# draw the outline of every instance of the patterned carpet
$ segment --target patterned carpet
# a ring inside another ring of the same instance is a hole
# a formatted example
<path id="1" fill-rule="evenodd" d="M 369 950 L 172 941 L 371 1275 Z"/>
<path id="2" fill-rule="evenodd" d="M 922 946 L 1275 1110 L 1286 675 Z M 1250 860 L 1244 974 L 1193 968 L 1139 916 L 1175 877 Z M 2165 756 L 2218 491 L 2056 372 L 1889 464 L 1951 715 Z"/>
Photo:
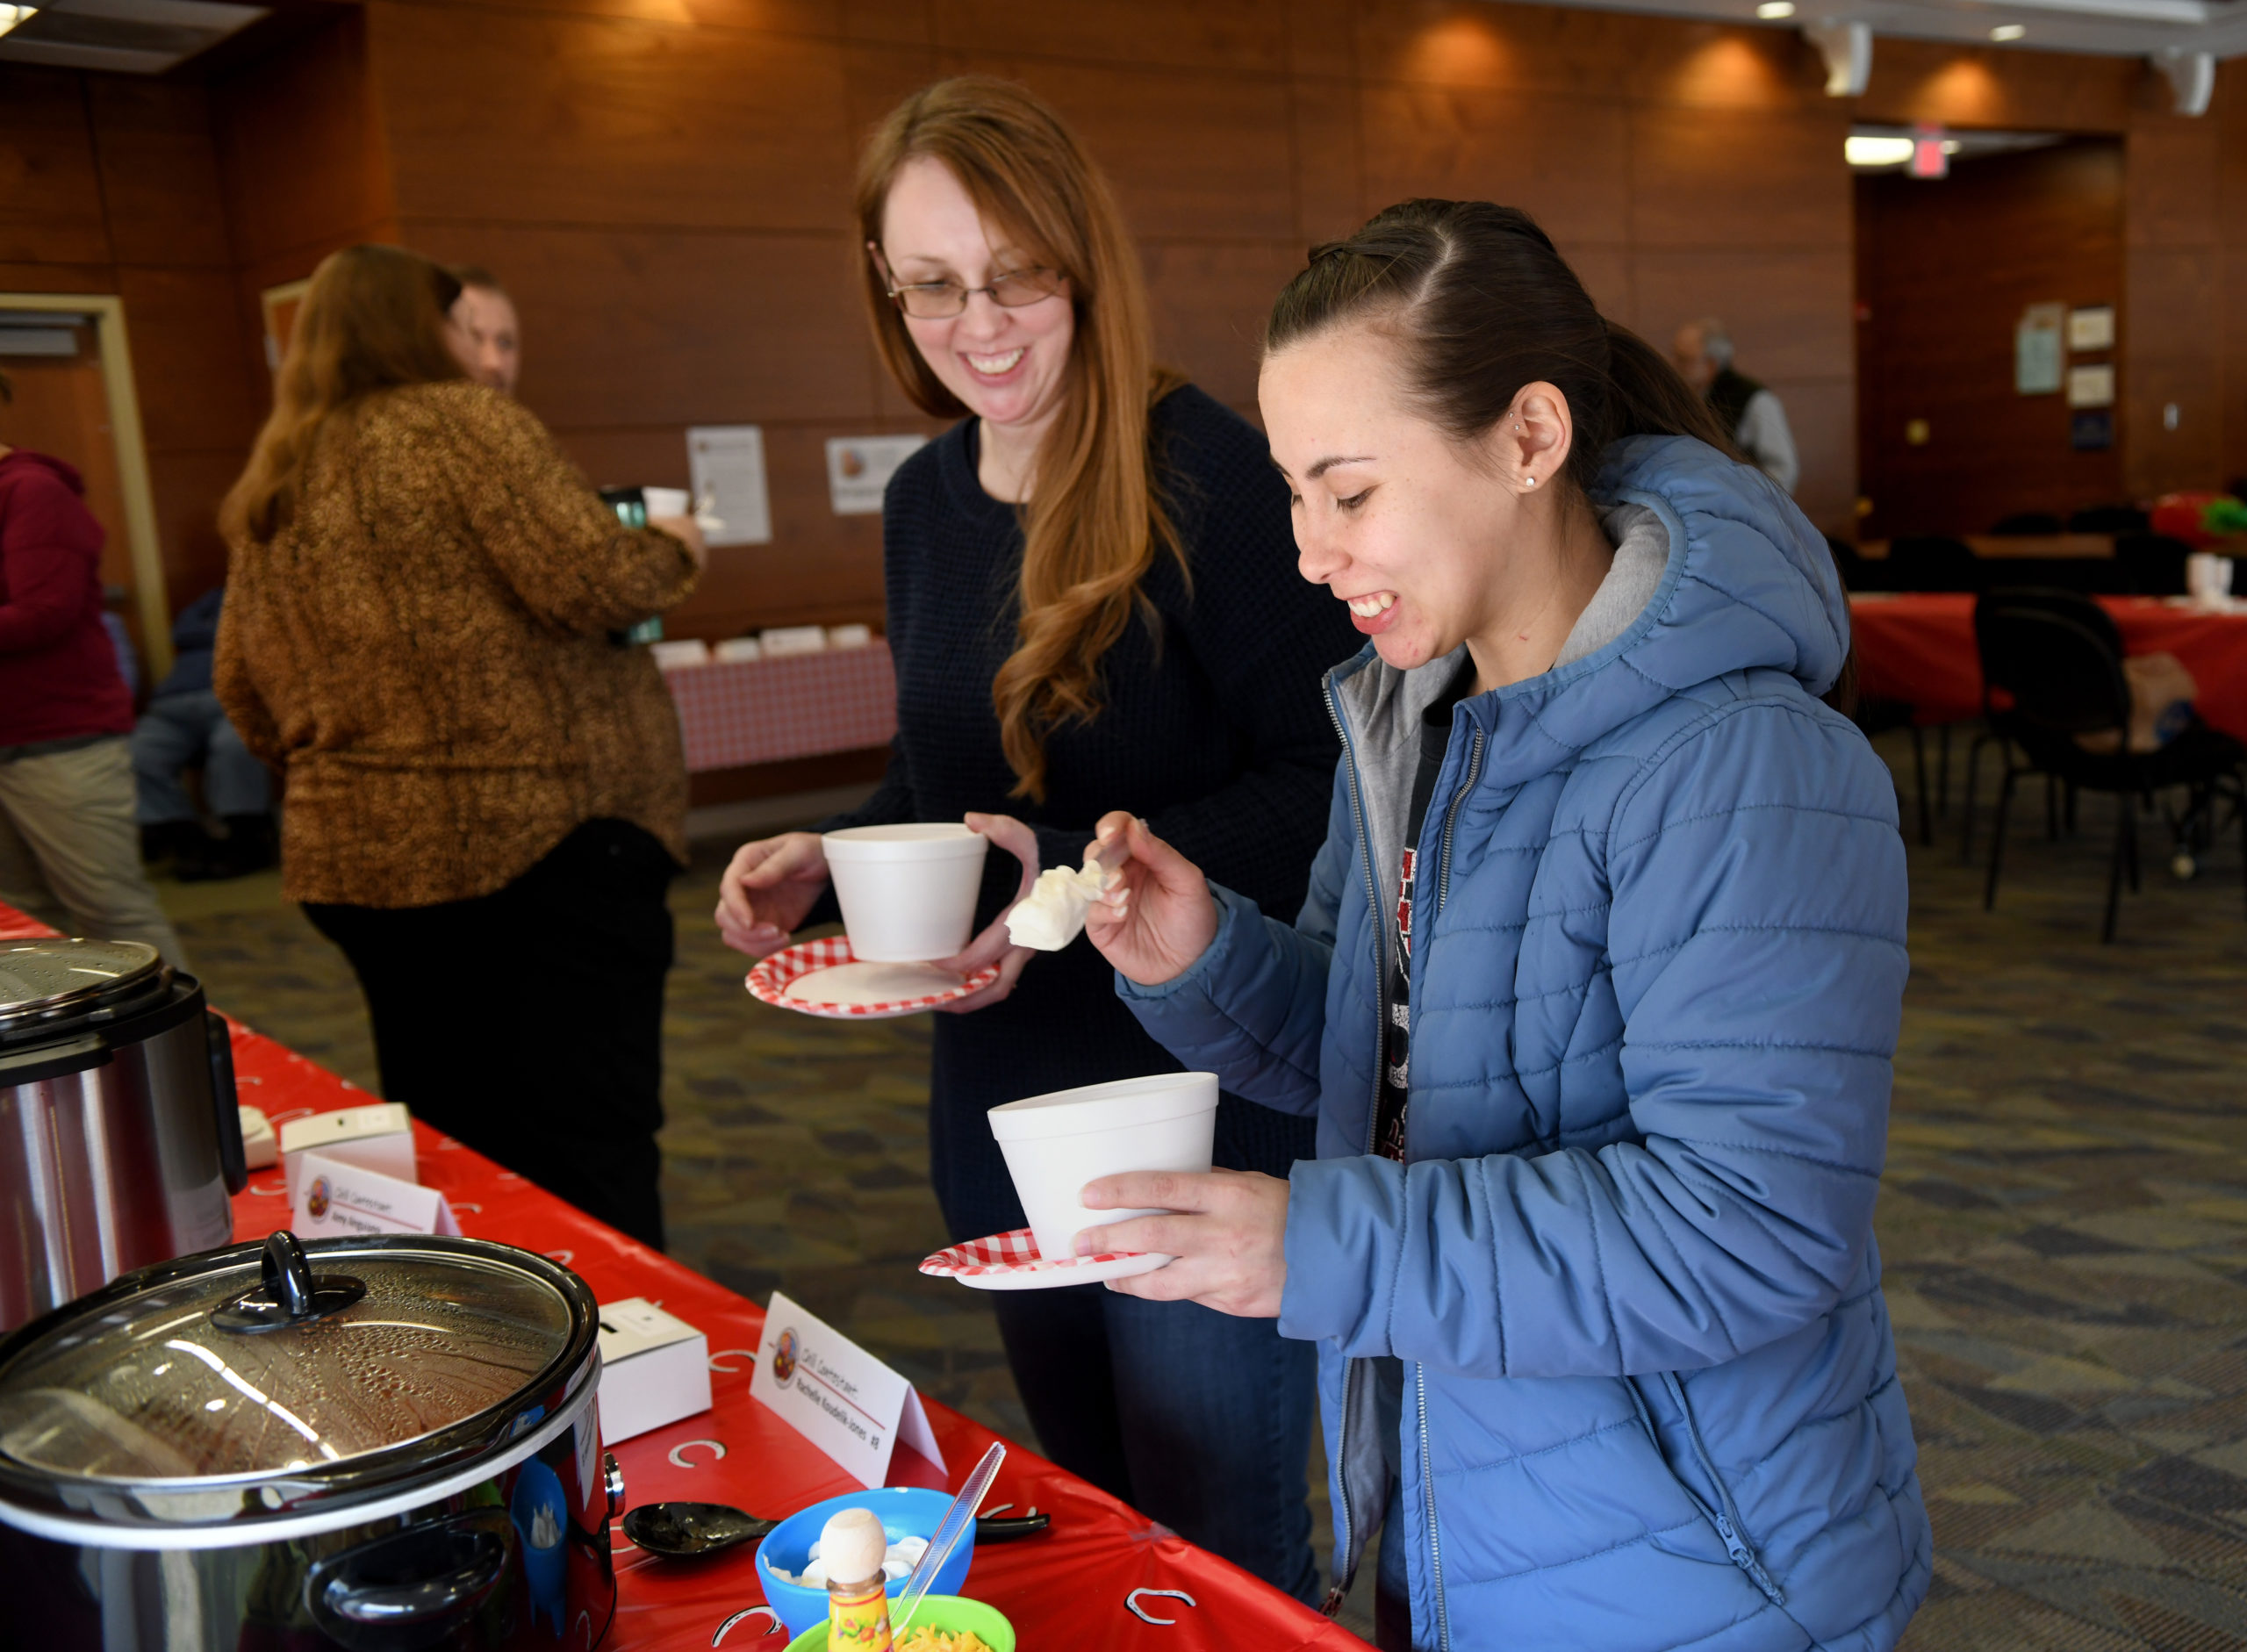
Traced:
<path id="1" fill-rule="evenodd" d="M 1960 866 L 1956 837 L 1913 854 L 1913 958 L 1879 1233 L 1938 1547 L 1935 1589 L 1905 1642 L 1909 1652 L 2247 1652 L 2247 1117 L 2238 1078 L 2247 1050 L 2247 932 L 2236 830 L 2186 884 L 2166 872 L 2165 838 L 2149 831 L 2145 889 L 2125 898 L 2117 944 L 2096 941 L 2112 814 L 2086 798 L 2078 837 L 2048 843 L 2037 809 L 2018 810 L 1997 912 L 1981 912 L 1979 871 Z M 681 943 L 668 1021 L 664 1197 L 677 1256 L 756 1298 L 778 1286 L 853 1332 L 936 1397 L 1009 1433 L 1029 1437 L 983 1297 L 912 1270 L 944 1235 L 927 1183 L 922 1118 L 928 1026 L 918 1020 L 856 1025 L 815 1023 L 755 1006 L 707 922 L 721 854 L 714 844 L 674 890 Z M 266 880 L 165 891 L 217 1002 L 355 1081 L 373 1084 L 372 1059 L 348 971 Z M 1362 1585 L 1344 1620 L 1369 1634 Z"/>

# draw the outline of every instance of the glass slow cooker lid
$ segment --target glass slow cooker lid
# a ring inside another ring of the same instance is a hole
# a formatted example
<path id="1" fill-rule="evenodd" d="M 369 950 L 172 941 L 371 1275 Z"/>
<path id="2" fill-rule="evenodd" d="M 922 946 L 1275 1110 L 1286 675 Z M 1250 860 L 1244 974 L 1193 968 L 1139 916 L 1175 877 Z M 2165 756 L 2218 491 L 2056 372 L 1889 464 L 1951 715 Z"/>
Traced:
<path id="1" fill-rule="evenodd" d="M 263 1252 L 232 1249 L 222 1264 L 178 1275 L 61 1323 L 0 1366 L 0 1455 L 21 1469 L 69 1477 L 140 1482 L 239 1476 L 327 1466 L 423 1438 L 500 1406 L 519 1395 L 572 1343 L 578 1317 L 560 1286 L 504 1255 L 506 1247 L 460 1241 L 379 1241 L 314 1249 L 309 1258 L 315 1298 L 298 1318 L 273 1304 L 271 1258 L 281 1234 Z M 341 1281 L 364 1286 L 352 1296 Z"/>
<path id="2" fill-rule="evenodd" d="M 162 983 L 164 966 L 155 948 L 144 943 L 53 938 L 0 942 L 0 1039 L 35 1031 L 43 1032 L 139 998 Z"/>

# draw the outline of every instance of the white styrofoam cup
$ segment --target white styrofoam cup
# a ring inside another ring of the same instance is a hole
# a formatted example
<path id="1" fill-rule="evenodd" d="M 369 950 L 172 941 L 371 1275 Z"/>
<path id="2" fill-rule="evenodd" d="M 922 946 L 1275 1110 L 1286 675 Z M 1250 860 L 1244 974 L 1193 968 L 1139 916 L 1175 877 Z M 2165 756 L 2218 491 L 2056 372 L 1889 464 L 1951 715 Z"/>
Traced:
<path id="1" fill-rule="evenodd" d="M 963 950 L 970 938 L 987 840 L 962 823 L 926 822 L 851 828 L 823 834 L 822 847 L 854 957 L 869 962 L 921 962 L 949 958 Z"/>
<path id="2" fill-rule="evenodd" d="M 1188 1071 L 1108 1082 L 1035 1096 L 991 1109 L 987 1115 L 1042 1256 L 1068 1258 L 1079 1231 L 1160 1211 L 1145 1209 L 1088 1210 L 1080 1201 L 1084 1184 L 1102 1176 L 1144 1169 L 1206 1173 L 1211 1167 L 1218 1086 L 1215 1074 Z"/>

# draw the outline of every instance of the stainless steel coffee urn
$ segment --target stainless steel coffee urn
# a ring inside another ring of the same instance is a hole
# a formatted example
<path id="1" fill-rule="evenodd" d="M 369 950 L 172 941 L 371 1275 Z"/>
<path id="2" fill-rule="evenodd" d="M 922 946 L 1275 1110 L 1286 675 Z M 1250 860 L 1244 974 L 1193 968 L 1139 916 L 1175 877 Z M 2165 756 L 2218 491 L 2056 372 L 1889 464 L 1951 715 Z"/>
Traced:
<path id="1" fill-rule="evenodd" d="M 146 1265 L 226 1245 L 233 1237 L 229 1196 L 247 1182 L 230 1047 L 225 1022 L 207 1009 L 200 983 L 163 964 L 154 948 L 138 943 L 54 939 L 0 942 L 0 1333 L 8 1331 Z"/>

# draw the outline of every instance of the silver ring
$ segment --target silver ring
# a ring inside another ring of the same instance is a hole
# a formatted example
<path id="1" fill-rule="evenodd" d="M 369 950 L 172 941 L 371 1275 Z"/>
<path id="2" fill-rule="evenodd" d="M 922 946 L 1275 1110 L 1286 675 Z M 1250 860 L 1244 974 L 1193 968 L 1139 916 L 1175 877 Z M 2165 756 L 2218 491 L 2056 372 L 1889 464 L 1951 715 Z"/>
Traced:
<path id="1" fill-rule="evenodd" d="M 743 1620 L 762 1613 L 768 1619 L 768 1627 L 759 1633 L 759 1639 L 773 1633 L 781 1627 L 777 1615 L 769 1605 L 757 1605 L 738 1612 L 723 1621 L 714 1634 L 711 1644 L 714 1649 L 729 1631 Z"/>
<path id="2" fill-rule="evenodd" d="M 672 1465 L 683 1469 L 690 1469 L 694 1466 L 681 1454 L 694 1446 L 707 1446 L 714 1451 L 714 1461 L 722 1460 L 728 1454 L 728 1449 L 722 1441 L 713 1439 L 700 1439 L 682 1442 L 671 1448 L 668 1454 L 668 1459 Z"/>
<path id="3" fill-rule="evenodd" d="M 1175 1623 L 1175 1619 L 1155 1617 L 1141 1607 L 1138 1603 L 1142 1596 L 1171 1598 L 1183 1602 L 1187 1606 L 1198 1608 L 1198 1604 L 1190 1595 L 1181 1590 L 1145 1588 L 1136 1588 L 1127 1595 L 1125 1605 L 1128 1611 L 1150 1625 L 1169 1627 Z"/>

